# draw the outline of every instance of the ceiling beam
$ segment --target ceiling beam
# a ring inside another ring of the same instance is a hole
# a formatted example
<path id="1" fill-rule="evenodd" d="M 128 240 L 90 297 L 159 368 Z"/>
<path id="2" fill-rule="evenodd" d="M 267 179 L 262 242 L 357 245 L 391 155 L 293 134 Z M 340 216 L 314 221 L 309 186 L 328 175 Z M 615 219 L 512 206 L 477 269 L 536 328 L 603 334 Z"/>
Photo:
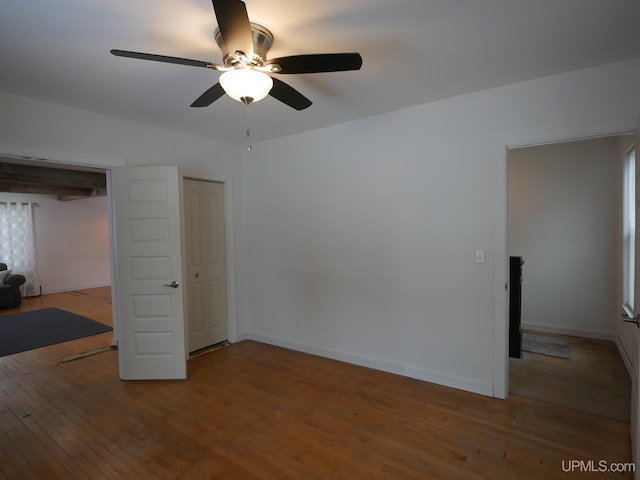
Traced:
<path id="1" fill-rule="evenodd" d="M 104 173 L 79 170 L 75 170 L 8 163 L 0 163 L 0 191 L 15 193 L 26 193 L 56 195 L 61 200 L 65 200 L 106 195 L 106 177 Z"/>
<path id="2" fill-rule="evenodd" d="M 31 183 L 5 182 L 0 180 L 0 192 L 15 193 L 42 194 L 50 195 L 77 196 L 85 197 L 92 196 L 96 196 L 92 189 L 73 187 L 42 185 Z"/>

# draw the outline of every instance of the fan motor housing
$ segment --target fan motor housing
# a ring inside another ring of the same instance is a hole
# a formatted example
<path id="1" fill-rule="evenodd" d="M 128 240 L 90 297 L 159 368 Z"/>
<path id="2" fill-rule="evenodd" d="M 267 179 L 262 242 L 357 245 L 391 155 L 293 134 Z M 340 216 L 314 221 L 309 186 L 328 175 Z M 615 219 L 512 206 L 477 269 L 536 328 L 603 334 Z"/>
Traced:
<path id="1" fill-rule="evenodd" d="M 274 37 L 272 33 L 265 27 L 256 23 L 250 22 L 254 48 L 253 56 L 247 59 L 247 65 L 263 66 L 269 50 L 273 46 Z M 229 52 L 225 51 L 225 46 L 219 28 L 217 28 L 214 33 L 216 42 L 223 53 L 223 61 L 225 65 L 232 66 L 239 62 L 236 52 Z"/>

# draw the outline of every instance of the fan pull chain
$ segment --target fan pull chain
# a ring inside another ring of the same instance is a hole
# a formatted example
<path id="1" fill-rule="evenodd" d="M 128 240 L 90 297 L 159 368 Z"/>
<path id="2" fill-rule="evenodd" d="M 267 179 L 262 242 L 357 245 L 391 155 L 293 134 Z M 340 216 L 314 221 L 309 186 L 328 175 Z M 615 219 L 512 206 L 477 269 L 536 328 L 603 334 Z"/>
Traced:
<path id="1" fill-rule="evenodd" d="M 245 135 L 248 143 L 247 146 L 248 151 L 251 151 L 252 147 L 251 142 L 249 141 L 251 133 L 250 131 L 249 124 L 249 103 L 247 103 L 245 107 Z"/>

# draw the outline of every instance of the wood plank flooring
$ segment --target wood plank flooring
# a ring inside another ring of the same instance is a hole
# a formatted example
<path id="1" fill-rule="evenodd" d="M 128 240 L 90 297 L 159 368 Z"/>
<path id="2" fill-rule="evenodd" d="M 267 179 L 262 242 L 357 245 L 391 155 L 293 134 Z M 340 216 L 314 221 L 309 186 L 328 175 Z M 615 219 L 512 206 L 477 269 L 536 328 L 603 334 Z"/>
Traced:
<path id="1" fill-rule="evenodd" d="M 617 463 L 630 462 L 629 426 L 626 422 L 518 395 L 502 401 L 251 341 L 242 342 L 188 360 L 189 380 L 181 381 L 122 382 L 118 379 L 117 352 L 110 351 L 59 365 L 59 358 L 110 343 L 110 334 L 104 334 L 0 358 L 0 479 L 279 479 L 510 479 L 633 478 L 631 473 L 565 471 L 572 460 Z M 81 292 L 87 295 L 66 295 L 67 309 L 90 316 L 79 304 L 101 296 L 97 289 Z M 49 306 L 43 296 L 37 308 Z M 103 293 L 103 308 L 109 297 Z"/>
<path id="2" fill-rule="evenodd" d="M 570 360 L 527 352 L 523 352 L 521 359 L 510 358 L 510 393 L 536 399 L 586 412 L 628 422 L 630 415 L 631 382 L 629 376 L 613 342 L 609 341 L 560 335 L 543 334 L 567 340 L 570 348 Z"/>

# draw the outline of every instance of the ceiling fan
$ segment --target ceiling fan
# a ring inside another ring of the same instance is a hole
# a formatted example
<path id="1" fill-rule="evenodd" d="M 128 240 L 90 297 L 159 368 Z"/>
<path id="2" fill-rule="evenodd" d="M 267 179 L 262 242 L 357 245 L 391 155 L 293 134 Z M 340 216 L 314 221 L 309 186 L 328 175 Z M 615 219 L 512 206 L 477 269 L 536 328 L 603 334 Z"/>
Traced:
<path id="1" fill-rule="evenodd" d="M 216 64 L 208 62 L 183 58 L 113 49 L 110 51 L 113 55 L 132 58 L 213 69 L 222 72 L 219 82 L 207 90 L 191 104 L 191 107 L 204 107 L 210 105 L 226 93 L 233 98 L 248 105 L 269 95 L 297 110 L 302 110 L 307 108 L 313 103 L 294 88 L 269 74 L 298 74 L 358 70 L 362 67 L 362 59 L 359 53 L 338 53 L 298 55 L 267 59 L 267 53 L 272 46 L 274 37 L 270 31 L 262 26 L 249 21 L 245 3 L 240 0 L 212 0 L 214 10 L 218 23 L 215 39 L 223 54 L 223 64 Z"/>

